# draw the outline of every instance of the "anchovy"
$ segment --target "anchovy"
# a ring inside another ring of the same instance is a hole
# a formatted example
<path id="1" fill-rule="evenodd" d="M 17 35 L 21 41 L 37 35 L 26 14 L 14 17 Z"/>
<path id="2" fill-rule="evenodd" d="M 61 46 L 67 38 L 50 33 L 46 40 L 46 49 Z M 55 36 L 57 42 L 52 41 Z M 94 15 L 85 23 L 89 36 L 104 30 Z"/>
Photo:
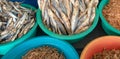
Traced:
<path id="1" fill-rule="evenodd" d="M 71 4 L 69 0 L 64 0 L 65 7 L 67 8 L 67 15 L 69 19 L 71 18 L 72 8 L 71 9 Z"/>
<path id="2" fill-rule="evenodd" d="M 74 31 L 75 30 L 78 19 L 77 19 L 79 12 L 79 1 L 77 0 L 76 1 L 74 5 L 73 13 L 71 21 L 71 27 L 73 33 Z"/>
<path id="3" fill-rule="evenodd" d="M 82 27 L 81 29 L 75 31 L 76 35 L 77 34 L 86 30 L 91 26 L 84 26 L 86 27 Z"/>

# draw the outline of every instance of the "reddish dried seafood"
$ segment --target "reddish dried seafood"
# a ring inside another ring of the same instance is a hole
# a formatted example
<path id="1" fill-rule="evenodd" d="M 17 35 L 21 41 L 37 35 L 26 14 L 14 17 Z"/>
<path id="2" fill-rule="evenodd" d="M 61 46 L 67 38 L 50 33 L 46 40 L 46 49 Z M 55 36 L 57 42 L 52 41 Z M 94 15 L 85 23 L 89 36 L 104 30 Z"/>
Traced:
<path id="1" fill-rule="evenodd" d="M 108 5 L 104 7 L 106 8 L 103 9 L 103 14 L 108 22 L 114 27 L 119 30 L 120 30 L 120 0 L 110 0 Z"/>
<path id="2" fill-rule="evenodd" d="M 94 55 L 92 59 L 120 59 L 120 50 L 114 50 L 116 49 L 108 50 L 104 49 L 103 52 L 98 53 Z"/>
<path id="3" fill-rule="evenodd" d="M 24 56 L 23 55 L 22 59 L 64 59 L 66 58 L 62 55 L 64 54 L 59 53 L 57 49 L 51 47 L 45 46 L 41 47 L 36 49 L 34 49 L 30 51 Z"/>
<path id="4" fill-rule="evenodd" d="M 97 0 L 38 0 L 38 3 L 39 7 L 42 11 L 42 18 L 43 22 L 46 26 L 48 28 L 52 31 L 58 34 L 69 35 L 73 34 L 77 34 L 84 31 L 90 27 L 94 19 L 95 15 L 95 10 L 99 1 Z"/>

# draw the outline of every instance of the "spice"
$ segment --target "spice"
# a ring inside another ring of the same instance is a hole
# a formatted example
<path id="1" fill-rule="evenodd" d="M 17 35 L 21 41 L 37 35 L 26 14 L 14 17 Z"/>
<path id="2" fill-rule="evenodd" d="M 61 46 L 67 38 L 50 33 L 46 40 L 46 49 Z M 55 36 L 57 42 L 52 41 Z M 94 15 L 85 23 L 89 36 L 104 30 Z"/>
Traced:
<path id="1" fill-rule="evenodd" d="M 95 15 L 95 10 L 99 1 L 97 0 L 38 0 L 38 4 L 40 9 L 41 9 L 42 13 L 42 19 L 45 26 L 50 30 L 58 34 L 68 35 L 77 34 L 84 31 L 90 27 L 93 22 Z"/>
<path id="2" fill-rule="evenodd" d="M 4 43 L 8 42 L 13 41 L 18 38 L 19 38 L 28 32 L 33 26 L 35 22 L 35 15 L 34 17 L 35 13 L 35 12 L 26 8 L 22 7 L 19 2 L 12 2 L 8 0 L 0 0 L 0 43 Z"/>
<path id="3" fill-rule="evenodd" d="M 103 14 L 108 22 L 115 28 L 119 30 L 120 30 L 120 2 L 119 4 L 120 0 L 110 0 L 108 6 L 107 4 L 103 10 Z"/>
<path id="4" fill-rule="evenodd" d="M 64 59 L 66 58 L 62 55 L 64 54 L 59 53 L 57 49 L 47 46 L 42 46 L 44 47 L 37 48 L 30 51 L 24 56 L 23 55 L 22 59 Z"/>
<path id="5" fill-rule="evenodd" d="M 97 53 L 94 55 L 92 59 L 120 59 L 120 50 L 114 50 L 116 49 L 108 50 L 104 49 L 103 52 Z"/>

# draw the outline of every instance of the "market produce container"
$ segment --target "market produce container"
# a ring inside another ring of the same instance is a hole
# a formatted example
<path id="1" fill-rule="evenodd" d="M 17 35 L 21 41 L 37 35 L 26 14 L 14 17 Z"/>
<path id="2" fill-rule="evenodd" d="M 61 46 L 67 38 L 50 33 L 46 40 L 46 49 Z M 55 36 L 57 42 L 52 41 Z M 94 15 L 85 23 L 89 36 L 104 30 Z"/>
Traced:
<path id="1" fill-rule="evenodd" d="M 82 39 L 88 35 L 89 33 L 93 31 L 93 30 L 96 26 L 98 22 L 99 18 L 99 11 L 100 10 L 96 9 L 96 15 L 94 19 L 93 24 L 86 30 L 85 31 L 78 34 L 70 35 L 60 35 L 55 33 L 51 31 L 46 27 L 42 21 L 41 10 L 39 8 L 37 11 L 37 22 L 39 26 L 44 32 L 50 36 L 61 40 L 65 40 L 71 43 L 77 42 L 78 41 Z"/>
<path id="2" fill-rule="evenodd" d="M 7 58 L 12 59 L 22 59 L 22 55 L 23 56 L 29 51 L 35 48 L 39 48 L 39 47 L 47 45 L 48 46 L 56 48 L 61 52 L 62 52 L 66 59 L 79 59 L 78 53 L 76 51 L 70 44 L 64 41 L 59 40 L 46 36 L 40 36 L 42 37 L 38 37 L 30 39 L 31 40 L 26 41 L 23 43 L 17 46 L 12 49 L 4 56 L 3 57 L 2 59 L 9 59 Z"/>
<path id="3" fill-rule="evenodd" d="M 37 23 L 35 23 L 33 27 L 24 35 L 20 38 L 18 38 L 14 41 L 1 44 L 0 45 L 0 55 L 5 55 L 8 51 L 14 47 L 27 39 L 32 37 L 36 35 L 37 27 Z M 36 10 L 36 8 L 34 8 L 34 7 L 27 4 L 22 4 L 20 5 L 29 9 Z"/>
<path id="4" fill-rule="evenodd" d="M 99 6 L 100 16 L 100 17 L 102 21 L 102 27 L 107 34 L 112 35 L 120 35 L 120 30 L 118 30 L 108 23 L 104 16 L 103 15 L 102 10 L 103 12 L 104 7 L 109 3 L 109 0 L 101 0 L 101 2 Z"/>
<path id="5" fill-rule="evenodd" d="M 93 55 L 95 54 L 103 51 L 103 49 L 109 50 L 116 49 L 120 49 L 120 37 L 118 36 L 105 36 L 97 38 L 96 39 L 87 44 L 87 45 L 83 50 L 81 54 L 80 59 L 92 59 Z"/>

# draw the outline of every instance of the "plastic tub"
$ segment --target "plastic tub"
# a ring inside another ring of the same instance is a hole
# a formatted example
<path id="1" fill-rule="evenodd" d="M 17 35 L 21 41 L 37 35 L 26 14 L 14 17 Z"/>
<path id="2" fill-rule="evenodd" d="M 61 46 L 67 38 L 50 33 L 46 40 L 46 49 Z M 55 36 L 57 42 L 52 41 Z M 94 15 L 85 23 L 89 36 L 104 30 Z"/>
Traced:
<path id="1" fill-rule="evenodd" d="M 109 0 L 101 0 L 101 2 L 99 6 L 100 16 L 100 17 L 102 21 L 102 27 L 107 34 L 112 35 L 120 35 L 120 30 L 118 30 L 108 23 L 104 16 L 103 17 L 102 11 L 105 6 L 109 3 Z"/>
<path id="2" fill-rule="evenodd" d="M 52 37 L 57 38 L 61 40 L 65 40 L 71 43 L 73 43 L 84 38 L 86 36 L 91 32 L 93 31 L 93 30 L 96 26 L 98 22 L 99 16 L 99 12 L 97 8 L 96 10 L 96 17 L 94 19 L 93 24 L 89 27 L 91 28 L 89 28 L 83 32 L 79 33 L 80 34 L 70 35 L 60 35 L 55 33 L 51 31 L 46 27 L 42 21 L 41 10 L 39 8 L 37 11 L 37 21 L 40 28 L 47 34 Z"/>
<path id="3" fill-rule="evenodd" d="M 5 54 L 11 49 L 18 44 L 26 40 L 27 39 L 36 35 L 37 25 L 37 23 L 35 23 L 33 27 L 30 29 L 32 30 L 30 30 L 24 35 L 20 38 L 19 38 L 14 41 L 2 44 L 0 44 L 0 55 L 4 55 Z M 29 5 L 25 4 L 21 4 L 21 6 L 31 9 L 35 10 L 37 9 Z"/>
<path id="4" fill-rule="evenodd" d="M 92 59 L 93 55 L 97 53 L 102 52 L 104 48 L 107 50 L 116 49 L 120 49 L 120 37 L 118 36 L 103 36 L 105 37 L 101 37 L 94 40 L 88 44 L 87 45 L 83 50 L 81 54 L 80 59 Z"/>
<path id="5" fill-rule="evenodd" d="M 47 36 L 43 36 L 41 37 L 37 37 L 27 41 L 17 46 L 11 50 L 4 56 L 3 57 L 2 59 L 23 59 L 21 57 L 23 56 L 29 51 L 34 48 L 36 48 L 47 45 L 58 49 L 58 50 L 63 52 L 63 54 L 66 58 L 67 59 L 79 59 L 78 53 L 76 51 L 71 45 L 64 41 L 58 40 Z"/>

